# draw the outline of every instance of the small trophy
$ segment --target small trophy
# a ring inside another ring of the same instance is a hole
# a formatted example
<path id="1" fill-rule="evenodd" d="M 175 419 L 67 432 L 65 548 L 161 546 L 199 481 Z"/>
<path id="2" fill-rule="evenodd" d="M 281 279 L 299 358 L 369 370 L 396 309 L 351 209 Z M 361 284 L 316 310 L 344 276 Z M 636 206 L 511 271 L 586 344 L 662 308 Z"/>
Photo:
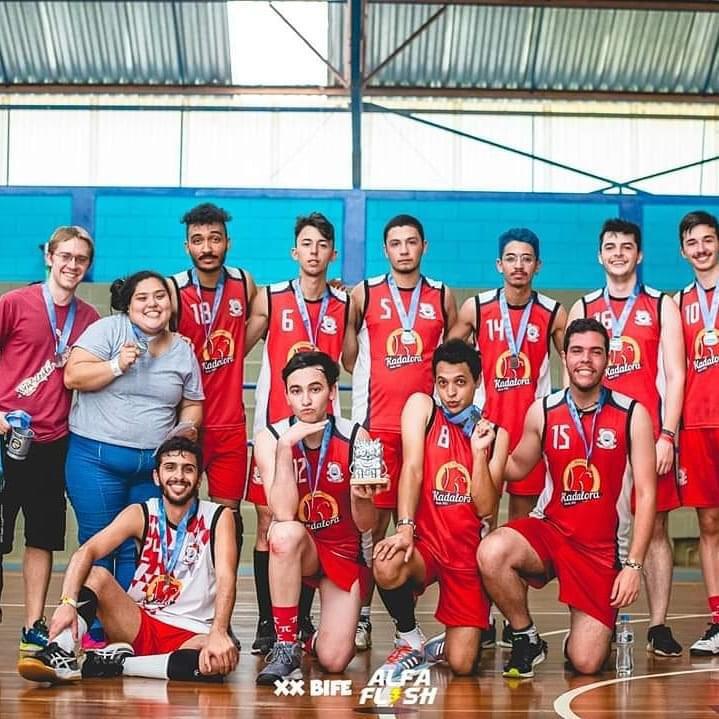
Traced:
<path id="1" fill-rule="evenodd" d="M 356 440 L 354 447 L 353 460 L 350 466 L 351 477 L 350 485 L 379 485 L 388 483 L 387 468 L 383 458 L 383 446 L 381 440 Z"/>

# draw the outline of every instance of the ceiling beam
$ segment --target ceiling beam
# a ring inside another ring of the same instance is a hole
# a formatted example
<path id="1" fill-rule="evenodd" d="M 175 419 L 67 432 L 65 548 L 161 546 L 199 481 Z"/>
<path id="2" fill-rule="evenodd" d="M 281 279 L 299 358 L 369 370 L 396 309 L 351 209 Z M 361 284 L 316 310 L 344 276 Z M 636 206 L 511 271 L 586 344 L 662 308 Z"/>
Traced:
<path id="1" fill-rule="evenodd" d="M 130 84 L 118 85 L 88 84 L 0 84 L 0 94 L 37 94 L 100 95 L 193 95 L 197 96 L 260 95 L 307 95 L 348 96 L 349 92 L 346 88 L 335 86 L 256 86 L 226 85 L 161 85 L 157 84 L 147 85 Z"/>
<path id="2" fill-rule="evenodd" d="M 719 12 L 719 0 L 571 0 L 440 0 L 443 5 L 493 6 L 545 7 L 552 8 L 575 8 L 599 10 L 608 9 L 637 10 L 649 11 L 654 10 L 700 12 Z M 369 4 L 379 5 L 396 4 L 437 4 L 438 0 L 411 0 L 411 3 L 405 0 L 368 0 Z"/>

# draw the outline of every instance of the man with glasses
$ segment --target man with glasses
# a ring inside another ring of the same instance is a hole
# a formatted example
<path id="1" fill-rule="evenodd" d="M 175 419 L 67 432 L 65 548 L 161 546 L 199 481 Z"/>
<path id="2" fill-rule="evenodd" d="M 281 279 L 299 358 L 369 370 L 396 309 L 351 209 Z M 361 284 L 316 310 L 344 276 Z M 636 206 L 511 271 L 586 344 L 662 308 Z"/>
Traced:
<path id="1" fill-rule="evenodd" d="M 63 369 L 73 342 L 99 317 L 96 309 L 74 296 L 92 261 L 95 247 L 87 231 L 77 225 L 57 228 L 48 242 L 46 259 L 50 269 L 47 281 L 10 291 L 0 298 L 0 435 L 4 435 L 2 457 L 5 484 L 0 495 L 0 554 L 11 553 L 17 514 L 22 509 L 25 525 L 25 550 L 23 561 L 25 616 L 19 647 L 21 655 L 31 655 L 43 649 L 47 643 L 48 632 L 43 615 L 52 566 L 52 552 L 64 549 L 65 527 L 65 457 L 67 448 L 68 420 L 72 393 L 64 387 Z M 26 458 L 7 445 L 14 428 L 29 428 L 33 434 Z M 0 566 L 0 590 L 2 586 L 2 570 Z"/>

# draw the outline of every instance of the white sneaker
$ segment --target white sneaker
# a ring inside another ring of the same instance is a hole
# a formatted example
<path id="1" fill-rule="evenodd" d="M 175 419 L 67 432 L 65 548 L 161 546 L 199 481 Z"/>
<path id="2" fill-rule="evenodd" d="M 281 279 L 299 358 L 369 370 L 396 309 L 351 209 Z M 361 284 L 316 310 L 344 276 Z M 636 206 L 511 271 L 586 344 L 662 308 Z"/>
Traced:
<path id="1" fill-rule="evenodd" d="M 712 656 L 719 655 L 719 624 L 714 623 L 710 623 L 704 635 L 691 646 L 690 650 L 690 654 L 694 656 Z"/>
<path id="2" fill-rule="evenodd" d="M 355 648 L 359 651 L 364 651 L 370 649 L 372 645 L 372 626 L 369 618 L 360 617 L 356 628 L 355 641 Z"/>

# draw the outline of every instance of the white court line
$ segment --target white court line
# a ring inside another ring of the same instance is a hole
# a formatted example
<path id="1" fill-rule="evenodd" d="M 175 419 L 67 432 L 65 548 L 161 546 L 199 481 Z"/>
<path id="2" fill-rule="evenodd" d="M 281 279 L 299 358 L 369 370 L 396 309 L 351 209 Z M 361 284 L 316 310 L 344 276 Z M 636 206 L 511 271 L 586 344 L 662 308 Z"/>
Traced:
<path id="1" fill-rule="evenodd" d="M 565 692 L 555 699 L 553 706 L 556 713 L 563 719 L 581 719 L 581 717 L 572 711 L 570 706 L 572 701 L 578 696 L 596 689 L 615 684 L 648 679 L 673 676 L 701 673 L 719 672 L 719 667 L 711 668 L 686 670 L 654 674 L 647 674 L 629 677 L 617 678 L 593 683 Z"/>
<path id="2" fill-rule="evenodd" d="M 667 615 L 667 621 L 672 620 L 680 620 L 684 619 L 708 617 L 708 613 L 703 613 L 701 614 L 671 615 Z M 542 638 L 549 636 L 568 634 L 571 629 L 567 628 L 565 629 L 555 630 L 541 633 Z M 647 615 L 637 619 L 630 619 L 629 624 L 642 623 L 650 621 L 650 617 Z"/>

